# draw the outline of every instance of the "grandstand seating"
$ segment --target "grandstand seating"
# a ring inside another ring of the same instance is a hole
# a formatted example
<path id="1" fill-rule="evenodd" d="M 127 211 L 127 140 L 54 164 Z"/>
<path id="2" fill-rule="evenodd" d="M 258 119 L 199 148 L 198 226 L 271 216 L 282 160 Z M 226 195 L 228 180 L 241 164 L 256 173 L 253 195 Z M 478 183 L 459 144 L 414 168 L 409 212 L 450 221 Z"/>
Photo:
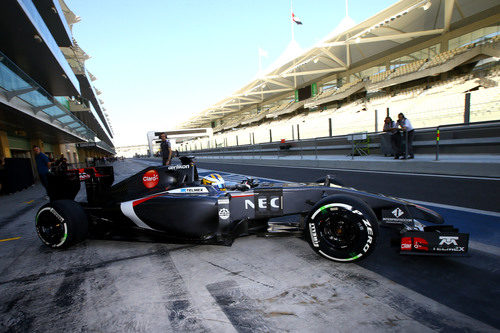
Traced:
<path id="1" fill-rule="evenodd" d="M 263 111 L 258 117 L 262 121 L 259 125 L 255 125 L 255 114 L 246 116 L 253 121 L 245 127 L 222 133 L 216 133 L 214 137 L 219 143 L 227 139 L 228 145 L 236 145 L 235 137 L 239 136 L 238 145 L 250 143 L 249 134 L 254 133 L 256 143 L 269 142 L 270 138 L 269 130 L 271 129 L 273 142 L 282 139 L 290 140 L 297 138 L 297 125 L 299 125 L 300 139 L 329 136 L 329 118 L 331 118 L 333 135 L 342 135 L 363 131 L 373 132 L 375 128 L 374 119 L 374 110 L 379 109 L 377 121 L 379 131 L 385 117 L 385 108 L 389 107 L 392 117 L 396 118 L 397 113 L 402 112 L 411 120 L 414 127 L 418 128 L 435 126 L 453 123 L 459 123 L 463 121 L 464 100 L 464 92 L 470 89 L 471 85 L 477 85 L 469 74 L 432 85 L 431 87 L 419 86 L 402 90 L 395 94 L 386 94 L 364 101 L 358 100 L 341 106 L 337 108 L 333 107 L 326 110 L 273 119 L 265 118 L 269 111 Z M 473 122 L 500 119 L 500 88 L 496 86 L 470 92 L 471 96 L 471 111 L 470 120 Z M 495 82 L 500 82 L 500 75 L 493 76 Z M 208 141 L 201 145 L 208 148 Z M 231 127 L 230 123 L 223 127 Z M 240 124 L 245 125 L 244 119 Z"/>
<path id="2" fill-rule="evenodd" d="M 423 68 L 424 69 L 434 67 L 443 64 L 451 59 L 456 56 L 463 53 L 469 49 L 473 47 L 472 43 L 470 45 L 451 50 L 445 51 L 438 54 L 431 59 Z"/>
<path id="3" fill-rule="evenodd" d="M 329 119 L 331 119 L 333 135 L 343 135 L 363 131 L 373 132 L 377 126 L 380 131 L 387 107 L 394 119 L 399 112 L 403 112 L 416 128 L 428 127 L 463 122 L 465 93 L 469 91 L 471 98 L 470 121 L 474 122 L 500 119 L 500 63 L 497 62 L 480 69 L 481 73 L 455 74 L 443 81 L 429 82 L 403 89 L 391 89 L 391 92 L 380 91 L 371 96 L 335 106 L 331 105 L 327 110 L 293 113 L 295 104 L 293 100 L 285 100 L 257 114 L 253 113 L 243 116 L 226 119 L 224 125 L 215 126 L 213 142 L 220 144 L 227 141 L 227 145 L 250 144 L 253 134 L 256 144 L 272 141 L 297 139 L 297 127 L 299 130 L 301 139 L 329 136 Z M 431 58 L 418 60 L 394 69 L 371 75 L 366 82 L 376 83 L 417 72 L 444 64 L 460 54 L 479 46 L 496 47 L 500 37 L 496 36 L 452 50 L 442 52 Z M 323 90 L 310 100 L 315 101 L 345 92 L 363 80 L 357 79 L 338 88 L 334 87 Z M 199 141 L 198 146 L 208 147 L 213 145 L 206 139 Z M 378 110 L 376 122 L 374 120 L 375 110 Z"/>
<path id="4" fill-rule="evenodd" d="M 274 118 L 282 114 L 286 113 L 286 109 L 294 103 L 293 99 L 292 101 L 285 102 L 281 104 L 274 107 L 273 110 L 269 109 L 269 114 L 266 115 L 266 118 Z"/>
<path id="5" fill-rule="evenodd" d="M 373 83 L 377 83 L 385 80 L 394 70 L 386 70 L 386 71 L 375 74 L 369 77 L 369 80 Z"/>
<path id="6" fill-rule="evenodd" d="M 326 90 L 323 90 L 317 95 L 312 99 L 316 100 L 328 97 L 335 93 L 337 90 L 337 88 L 336 87 L 332 87 Z"/>
<path id="7" fill-rule="evenodd" d="M 406 64 L 395 69 L 394 73 L 389 78 L 393 78 L 405 75 L 418 71 L 427 60 L 427 57 L 426 59 L 422 59 L 408 64 Z"/>
<path id="8" fill-rule="evenodd" d="M 336 91 L 336 94 L 339 94 L 344 92 L 351 88 L 363 80 L 359 79 L 357 79 L 353 81 L 345 84 Z"/>

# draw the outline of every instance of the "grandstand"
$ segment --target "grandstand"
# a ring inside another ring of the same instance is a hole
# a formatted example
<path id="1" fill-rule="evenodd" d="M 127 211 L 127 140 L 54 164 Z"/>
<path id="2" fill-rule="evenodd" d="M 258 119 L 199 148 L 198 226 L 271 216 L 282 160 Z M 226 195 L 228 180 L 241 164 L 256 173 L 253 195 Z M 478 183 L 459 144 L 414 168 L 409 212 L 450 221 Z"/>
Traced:
<path id="1" fill-rule="evenodd" d="M 363 22 L 339 33 L 329 36 L 315 46 L 286 63 L 281 64 L 221 101 L 188 120 L 182 127 L 213 127 L 214 137 L 185 141 L 179 150 L 205 149 L 231 146 L 342 135 L 360 132 L 375 132 L 382 129 L 384 119 L 388 114 L 394 118 L 400 112 L 404 112 L 416 129 L 456 123 L 500 120 L 500 36 L 500 5 L 484 0 L 475 1 L 453 0 L 410 1 L 402 0 Z"/>

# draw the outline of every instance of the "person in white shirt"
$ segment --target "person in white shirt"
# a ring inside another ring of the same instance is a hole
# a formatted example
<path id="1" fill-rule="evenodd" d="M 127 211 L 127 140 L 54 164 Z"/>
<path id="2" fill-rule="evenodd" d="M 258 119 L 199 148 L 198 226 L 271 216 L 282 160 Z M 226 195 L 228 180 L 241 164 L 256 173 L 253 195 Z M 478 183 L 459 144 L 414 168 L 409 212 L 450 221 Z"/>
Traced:
<path id="1" fill-rule="evenodd" d="M 408 159 L 413 159 L 414 157 L 413 149 L 414 129 L 409 119 L 406 118 L 403 113 L 399 113 L 398 116 L 398 124 L 402 130 L 404 135 L 407 135 L 407 148 L 408 156 L 406 156 L 406 153 L 403 153 L 403 159 L 410 158 Z"/>

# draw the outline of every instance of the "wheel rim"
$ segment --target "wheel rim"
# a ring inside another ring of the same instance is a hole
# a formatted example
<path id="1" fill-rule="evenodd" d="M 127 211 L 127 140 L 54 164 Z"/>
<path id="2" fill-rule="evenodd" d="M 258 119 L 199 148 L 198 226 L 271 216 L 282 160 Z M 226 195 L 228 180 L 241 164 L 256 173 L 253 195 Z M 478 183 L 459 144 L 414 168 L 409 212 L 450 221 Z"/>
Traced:
<path id="1" fill-rule="evenodd" d="M 336 210 L 325 209 L 318 217 L 318 232 L 321 237 L 328 245 L 330 247 L 336 250 L 343 251 L 348 251 L 359 244 L 360 234 L 360 229 L 358 225 L 361 220 L 361 216 L 341 207 L 336 207 Z"/>
<path id="2" fill-rule="evenodd" d="M 311 237 L 313 246 L 319 253 L 328 258 L 335 261 L 351 261 L 356 260 L 363 256 L 372 248 L 373 240 L 373 230 L 368 218 L 358 209 L 348 204 L 342 203 L 328 203 L 318 208 L 312 215 L 310 224 L 316 227 L 310 229 Z"/>
<path id="3" fill-rule="evenodd" d="M 38 233 L 41 239 L 47 244 L 51 246 L 58 246 L 62 245 L 65 241 L 67 237 L 67 230 L 66 225 L 63 221 L 65 220 L 52 208 L 48 207 L 39 212 L 36 223 Z"/>

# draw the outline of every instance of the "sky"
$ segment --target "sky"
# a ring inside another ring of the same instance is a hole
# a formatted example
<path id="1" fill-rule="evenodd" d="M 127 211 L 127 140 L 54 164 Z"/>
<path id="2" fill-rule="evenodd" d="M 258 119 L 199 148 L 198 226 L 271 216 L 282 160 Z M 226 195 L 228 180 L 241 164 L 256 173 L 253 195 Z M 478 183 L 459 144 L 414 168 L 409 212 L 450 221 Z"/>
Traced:
<path id="1" fill-rule="evenodd" d="M 84 65 L 98 79 L 92 83 L 103 93 L 98 97 L 103 101 L 113 127 L 115 146 L 138 145 L 147 145 L 146 135 L 148 131 L 161 131 L 173 129 L 191 116 L 202 111 L 252 81 L 259 69 L 258 48 L 266 50 L 269 56 L 262 58 L 262 67 L 266 68 L 278 58 L 291 40 L 291 27 L 290 0 L 212 0 L 208 1 L 196 0 L 64 0 L 69 8 L 77 15 L 81 17 L 81 21 L 73 26 L 73 34 L 80 47 L 91 57 Z M 310 48 L 335 28 L 346 15 L 345 0 L 293 0 L 293 12 L 304 24 L 295 27 L 295 39 L 302 49 Z M 357 24 L 393 4 L 395 0 L 349 0 L 348 14 Z"/>

